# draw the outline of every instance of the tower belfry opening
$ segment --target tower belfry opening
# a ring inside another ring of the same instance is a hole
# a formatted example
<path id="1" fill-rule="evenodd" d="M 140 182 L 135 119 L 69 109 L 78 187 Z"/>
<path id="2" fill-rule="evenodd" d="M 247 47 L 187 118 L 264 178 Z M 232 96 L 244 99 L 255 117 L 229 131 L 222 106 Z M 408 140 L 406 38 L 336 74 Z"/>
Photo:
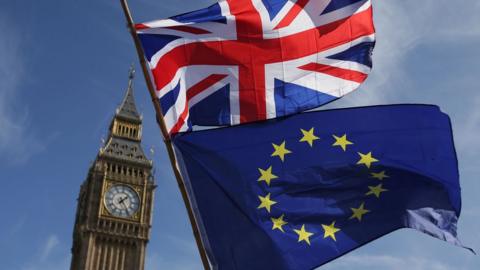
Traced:
<path id="1" fill-rule="evenodd" d="M 131 67 L 128 85 L 124 98 L 117 110 L 110 124 L 108 137 L 89 170 L 87 177 L 80 188 L 73 238 L 71 270 L 134 270 L 140 270 L 144 268 L 146 246 L 149 240 L 152 219 L 153 199 L 155 186 L 152 170 L 152 161 L 147 158 L 141 145 L 142 133 L 142 118 L 136 107 L 133 90 L 134 71 Z"/>

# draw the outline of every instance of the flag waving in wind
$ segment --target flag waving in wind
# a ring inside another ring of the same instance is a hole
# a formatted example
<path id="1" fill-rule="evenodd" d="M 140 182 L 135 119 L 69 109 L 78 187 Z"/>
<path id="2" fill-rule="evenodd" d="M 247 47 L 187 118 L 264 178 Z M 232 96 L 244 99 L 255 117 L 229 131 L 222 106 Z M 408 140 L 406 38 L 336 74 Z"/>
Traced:
<path id="1" fill-rule="evenodd" d="M 436 107 L 427 105 L 391 105 L 371 107 L 342 109 L 299 114 L 295 116 L 232 127 L 179 134 L 172 139 L 181 171 L 187 187 L 213 269 L 258 270 L 306 270 L 313 269 L 400 228 L 411 228 L 456 245 L 463 246 L 457 238 L 457 223 L 461 208 L 461 196 L 457 161 L 449 118 Z"/>
<path id="2" fill-rule="evenodd" d="M 152 72 L 168 131 L 172 134 L 188 130 L 194 125 L 233 125 L 283 116 L 311 109 L 336 99 L 356 89 L 367 77 L 372 65 L 371 54 L 375 42 L 371 0 L 222 0 L 208 8 L 161 20 L 135 25 Z"/>

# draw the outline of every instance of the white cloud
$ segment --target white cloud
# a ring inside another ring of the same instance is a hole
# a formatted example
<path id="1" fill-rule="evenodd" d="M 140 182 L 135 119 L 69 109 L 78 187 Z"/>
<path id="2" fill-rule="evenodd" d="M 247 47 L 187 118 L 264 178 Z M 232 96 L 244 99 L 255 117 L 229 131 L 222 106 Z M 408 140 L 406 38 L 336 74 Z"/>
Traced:
<path id="1" fill-rule="evenodd" d="M 476 218 L 479 223 L 480 223 L 480 209 L 476 208 L 471 208 L 462 210 L 462 215 L 464 216 L 468 216 L 474 218 Z M 476 235 L 478 236 L 479 239 L 480 237 L 480 235 Z"/>
<path id="2" fill-rule="evenodd" d="M 70 257 L 65 257 L 58 261 L 41 263 L 32 263 L 20 269 L 23 270 L 62 270 L 69 269 L 70 265 Z"/>
<path id="3" fill-rule="evenodd" d="M 199 269 L 199 266 L 201 263 L 198 252 L 197 247 L 194 241 L 190 241 L 182 237 L 178 237 L 174 235 L 165 235 L 165 239 L 162 241 L 165 245 L 169 246 L 170 252 L 174 251 L 175 256 L 169 256 L 164 253 L 166 252 L 155 251 L 150 254 L 147 250 L 146 265 L 146 270 L 162 269 L 181 270 L 194 270 Z"/>
<path id="4" fill-rule="evenodd" d="M 466 154 L 467 158 L 471 160 L 478 159 L 478 154 L 480 150 L 480 143 L 478 143 L 478 134 L 480 134 L 480 95 L 476 95 L 478 96 L 473 96 L 470 100 L 470 108 L 468 111 L 468 115 L 462 119 L 464 121 L 457 123 L 453 123 L 454 126 L 458 126 L 458 133 L 456 137 L 455 136 L 456 141 L 457 149 L 461 152 Z M 473 171 L 478 171 L 478 164 L 472 162 L 466 169 Z"/>
<path id="5" fill-rule="evenodd" d="M 0 161 L 4 161 L 12 164 L 25 162 L 34 154 L 42 150 L 42 147 L 30 129 L 31 125 L 28 109 L 24 107 L 25 102 L 22 102 L 19 88 L 21 80 L 26 76 L 23 64 L 23 57 L 21 49 L 22 41 L 18 33 L 14 27 L 14 20 L 9 20 L 5 14 L 0 14 L 0 32 L 4 38 L 0 38 L 0 138 Z"/>
<path id="6" fill-rule="evenodd" d="M 60 243 L 58 237 L 55 235 L 50 235 L 47 239 L 42 249 L 40 259 L 42 261 L 46 261 L 54 248 L 56 248 L 59 244 Z"/>
<path id="7" fill-rule="evenodd" d="M 24 259 L 24 264 L 21 270 L 57 270 L 68 269 L 70 264 L 70 260 L 69 251 L 65 246 L 61 244 L 60 240 L 57 235 L 51 233 L 41 244 L 39 248 L 38 253 L 29 258 L 28 257 Z"/>
<path id="8" fill-rule="evenodd" d="M 201 268 L 201 262 L 194 260 L 190 257 L 191 258 L 181 258 L 177 256 L 172 257 L 166 256 L 156 252 L 153 252 L 151 255 L 147 250 L 146 264 L 145 269 L 148 270 L 164 269 L 175 270 L 197 270 Z"/>
<path id="9" fill-rule="evenodd" d="M 353 255 L 344 257 L 340 260 L 333 263 L 329 266 L 322 267 L 325 270 L 337 270 L 350 269 L 354 268 L 357 269 L 382 270 L 386 269 L 391 270 L 402 270 L 406 269 L 413 270 L 456 270 L 457 268 L 432 260 L 420 257 L 396 257 L 388 255 Z"/>

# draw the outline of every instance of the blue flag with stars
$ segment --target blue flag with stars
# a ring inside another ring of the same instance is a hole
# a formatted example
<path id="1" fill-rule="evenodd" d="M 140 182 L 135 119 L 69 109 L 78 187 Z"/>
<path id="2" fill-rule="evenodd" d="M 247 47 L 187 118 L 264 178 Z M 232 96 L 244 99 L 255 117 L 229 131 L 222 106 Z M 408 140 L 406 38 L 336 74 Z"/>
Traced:
<path id="1" fill-rule="evenodd" d="M 173 141 L 178 160 L 213 269 L 257 270 L 274 269 L 305 270 L 317 267 L 386 234 L 401 228 L 412 228 L 457 245 L 461 245 L 456 236 L 456 224 L 460 213 L 461 203 L 457 161 L 449 118 L 434 105 L 391 105 L 312 112 L 285 118 L 227 128 L 180 134 Z"/>

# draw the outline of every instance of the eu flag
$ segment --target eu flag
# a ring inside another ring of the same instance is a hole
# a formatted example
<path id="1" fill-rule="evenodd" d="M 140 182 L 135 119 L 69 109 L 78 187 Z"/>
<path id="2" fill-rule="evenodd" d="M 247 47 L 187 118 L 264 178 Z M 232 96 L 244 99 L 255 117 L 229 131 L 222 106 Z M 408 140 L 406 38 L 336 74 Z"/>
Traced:
<path id="1" fill-rule="evenodd" d="M 456 157 L 449 118 L 435 106 L 423 105 L 391 105 L 304 113 L 287 118 L 220 129 L 181 134 L 174 138 L 174 146 L 206 247 L 209 258 L 215 269 L 256 270 L 311 269 L 321 265 L 390 232 L 402 228 L 412 228 L 457 245 L 456 226 L 461 207 L 460 188 Z"/>

